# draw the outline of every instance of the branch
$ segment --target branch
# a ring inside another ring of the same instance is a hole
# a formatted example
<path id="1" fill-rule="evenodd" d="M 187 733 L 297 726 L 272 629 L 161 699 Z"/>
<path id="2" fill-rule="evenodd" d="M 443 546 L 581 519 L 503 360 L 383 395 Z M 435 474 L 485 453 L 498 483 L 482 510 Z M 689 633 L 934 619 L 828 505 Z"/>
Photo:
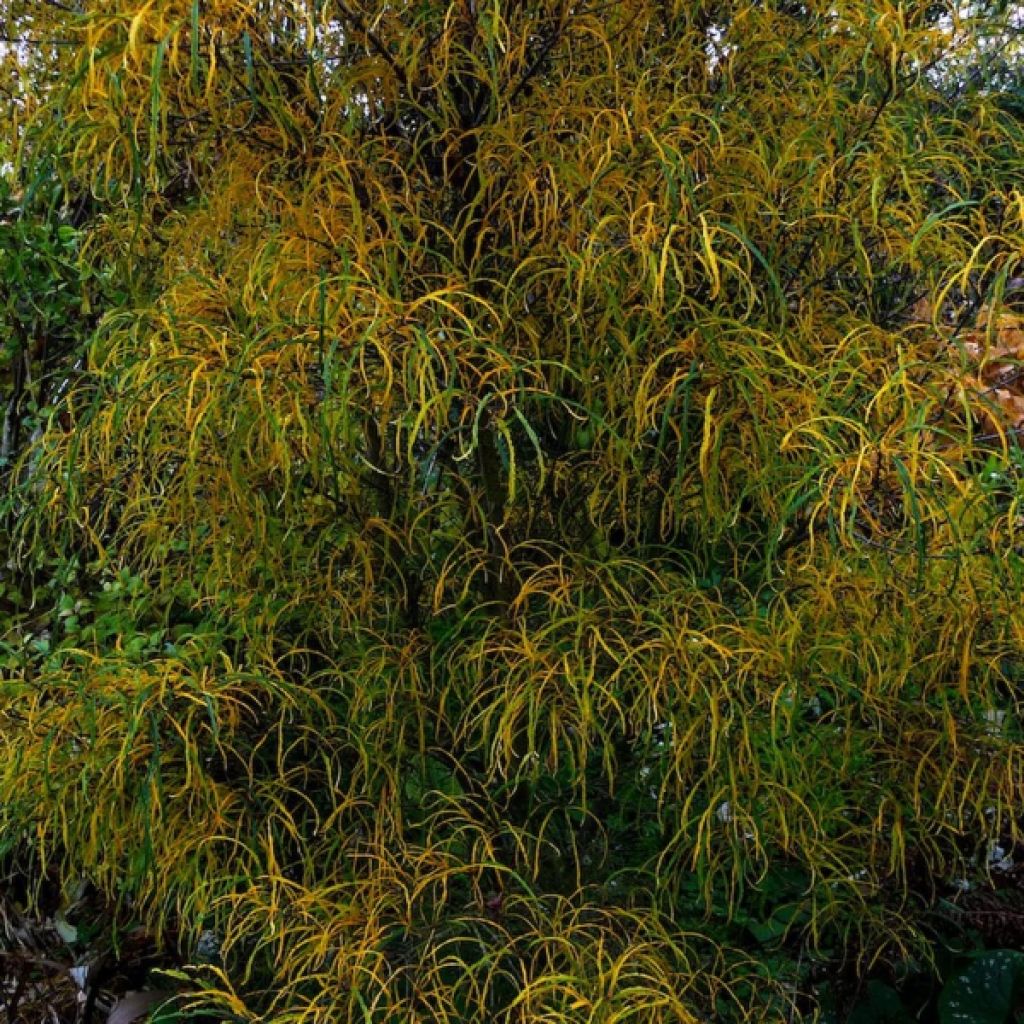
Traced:
<path id="1" fill-rule="evenodd" d="M 379 36 L 370 29 L 359 15 L 348 7 L 342 0 L 338 0 L 338 6 L 343 16 L 369 41 L 373 48 L 386 62 L 398 78 L 408 86 L 410 85 L 410 79 L 408 73 L 395 59 Z"/>

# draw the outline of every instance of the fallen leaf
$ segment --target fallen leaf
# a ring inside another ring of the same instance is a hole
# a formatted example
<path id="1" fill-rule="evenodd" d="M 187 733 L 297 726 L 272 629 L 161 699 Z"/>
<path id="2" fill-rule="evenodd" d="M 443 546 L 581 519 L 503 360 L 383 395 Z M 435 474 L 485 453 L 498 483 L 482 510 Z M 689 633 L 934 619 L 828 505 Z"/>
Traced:
<path id="1" fill-rule="evenodd" d="M 172 995 L 168 991 L 129 991 L 115 1004 L 107 1020 L 107 1024 L 131 1024 L 138 1019 L 160 1004 L 167 1001 Z"/>

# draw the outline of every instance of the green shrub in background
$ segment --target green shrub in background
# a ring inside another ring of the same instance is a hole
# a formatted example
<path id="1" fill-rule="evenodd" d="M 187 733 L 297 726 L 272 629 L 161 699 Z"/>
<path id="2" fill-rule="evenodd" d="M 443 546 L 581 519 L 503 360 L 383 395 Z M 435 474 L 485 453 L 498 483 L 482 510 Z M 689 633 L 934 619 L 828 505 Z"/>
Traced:
<path id="1" fill-rule="evenodd" d="M 235 1021 L 778 1021 L 857 1013 L 895 1020 L 928 1005 L 946 1021 L 1008 1019 L 1016 997 L 1016 953 L 993 953 L 956 887 L 981 885 L 1020 840 L 1021 529 L 1017 364 L 1022 326 L 1011 300 L 1024 260 L 1022 129 L 1006 96 L 964 73 L 1016 15 L 913 2 L 349 4 L 324 0 L 86 0 L 76 5 L 10 5 L 9 26 L 37 42 L 4 58 L 24 78 L 39 59 L 39 99 L 9 121 L 24 181 L 52 167 L 79 228 L 46 234 L 44 331 L 88 339 L 80 366 L 66 358 L 6 476 L 11 590 L 0 715 L 0 826 L 6 847 L 76 884 L 81 877 L 193 959 L 202 935 L 219 939 L 215 962 L 196 970 L 194 1005 Z M 962 992 L 992 976 L 968 1019 Z M 949 983 L 942 993 L 914 985 L 938 971 Z"/>

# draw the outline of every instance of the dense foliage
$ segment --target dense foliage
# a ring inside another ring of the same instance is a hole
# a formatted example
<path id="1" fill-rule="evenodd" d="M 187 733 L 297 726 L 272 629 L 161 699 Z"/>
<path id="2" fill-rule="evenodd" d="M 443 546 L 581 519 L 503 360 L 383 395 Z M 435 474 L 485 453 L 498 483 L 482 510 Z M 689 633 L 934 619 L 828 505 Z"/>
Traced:
<path id="1" fill-rule="evenodd" d="M 186 957 L 211 933 L 222 949 L 193 979 L 195 1004 L 235 1021 L 796 1021 L 861 1000 L 862 1019 L 899 1019 L 890 982 L 963 970 L 958 950 L 1012 944 L 968 898 L 978 891 L 1012 924 L 990 881 L 1021 839 L 1024 769 L 1020 351 L 1024 332 L 1012 301 L 1024 270 L 1024 174 L 1019 89 L 1004 57 L 1004 81 L 972 74 L 1012 44 L 1013 10 L 859 1 L 343 3 L 339 0 L 8 0 L 3 80 L 10 168 L 0 219 L 4 445 L 0 834 L 9 859 L 74 888 L 81 879 Z M 940 1001 L 949 1021 L 965 1000 L 955 988 Z M 984 969 L 1019 968 L 1004 952 Z"/>

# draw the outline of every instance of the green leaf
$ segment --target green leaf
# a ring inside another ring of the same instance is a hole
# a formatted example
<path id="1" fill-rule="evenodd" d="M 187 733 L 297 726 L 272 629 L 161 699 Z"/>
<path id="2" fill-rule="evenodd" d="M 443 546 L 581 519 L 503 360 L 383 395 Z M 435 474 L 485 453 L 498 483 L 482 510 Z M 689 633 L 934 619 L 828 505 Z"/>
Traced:
<path id="1" fill-rule="evenodd" d="M 969 967 L 953 978 L 944 988 L 940 998 L 939 1009 L 940 1024 L 1007 1024 L 1019 999 L 1024 978 L 1024 953 L 1011 950 L 994 950 L 978 956 Z"/>
<path id="2" fill-rule="evenodd" d="M 874 980 L 868 982 L 865 997 L 853 1010 L 848 1018 L 848 1024 L 912 1024 L 913 1018 L 907 1010 L 895 990 L 881 982 Z"/>
<path id="3" fill-rule="evenodd" d="M 54 916 L 53 921 L 54 927 L 64 942 L 70 945 L 74 943 L 78 940 L 79 934 L 77 927 L 66 920 L 62 912 L 58 911 Z"/>

